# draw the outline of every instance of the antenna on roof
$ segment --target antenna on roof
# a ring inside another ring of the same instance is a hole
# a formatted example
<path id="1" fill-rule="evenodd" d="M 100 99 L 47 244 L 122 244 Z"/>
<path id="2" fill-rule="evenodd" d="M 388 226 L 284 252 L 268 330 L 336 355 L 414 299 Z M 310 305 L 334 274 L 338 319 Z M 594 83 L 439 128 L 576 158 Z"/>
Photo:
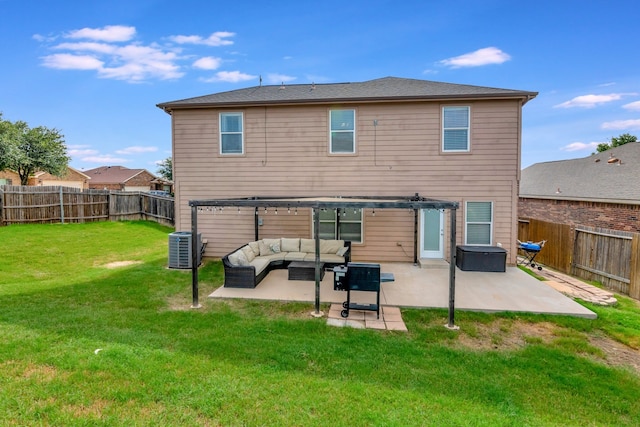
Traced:
<path id="1" fill-rule="evenodd" d="M 259 85 L 261 88 L 262 84 L 262 77 L 260 74 L 259 79 Z"/>
<path id="2" fill-rule="evenodd" d="M 285 88 L 284 82 L 283 80 L 279 89 L 282 90 L 286 89 Z"/>

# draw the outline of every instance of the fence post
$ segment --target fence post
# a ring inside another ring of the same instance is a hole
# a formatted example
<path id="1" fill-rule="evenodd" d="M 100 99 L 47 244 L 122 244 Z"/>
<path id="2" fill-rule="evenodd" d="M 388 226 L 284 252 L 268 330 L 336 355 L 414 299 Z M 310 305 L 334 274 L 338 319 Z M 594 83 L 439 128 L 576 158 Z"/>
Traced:
<path id="1" fill-rule="evenodd" d="M 632 238 L 630 270 L 629 296 L 636 299 L 640 299 L 640 234 L 634 233 Z"/>
<path id="2" fill-rule="evenodd" d="M 0 226 L 4 225 L 4 193 L 3 189 L 0 188 Z"/>
<path id="3" fill-rule="evenodd" d="M 64 223 L 64 209 L 63 192 L 63 188 L 61 185 L 59 188 L 60 204 L 61 222 L 63 225 Z"/>

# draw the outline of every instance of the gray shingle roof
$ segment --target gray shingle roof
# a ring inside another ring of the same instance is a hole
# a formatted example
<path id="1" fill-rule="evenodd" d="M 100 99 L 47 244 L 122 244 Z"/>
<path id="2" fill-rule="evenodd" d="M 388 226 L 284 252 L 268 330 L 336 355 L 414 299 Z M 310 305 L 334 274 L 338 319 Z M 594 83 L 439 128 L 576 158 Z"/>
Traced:
<path id="1" fill-rule="evenodd" d="M 387 77 L 368 81 L 353 83 L 276 85 L 258 86 L 157 104 L 166 111 L 176 108 L 187 108 L 213 106 L 259 105 L 291 103 L 316 103 L 341 101 L 404 100 L 426 99 L 433 98 L 439 99 L 474 98 L 522 98 L 526 101 L 535 97 L 537 92 L 504 89 L 392 77 Z"/>
<path id="2" fill-rule="evenodd" d="M 541 198 L 565 200 L 581 200 L 631 204 L 640 204 L 640 143 L 631 143 L 583 158 L 560 161 L 537 163 L 524 169 L 521 174 L 520 197 L 531 198 Z M 620 162 L 609 161 L 618 158 Z"/>

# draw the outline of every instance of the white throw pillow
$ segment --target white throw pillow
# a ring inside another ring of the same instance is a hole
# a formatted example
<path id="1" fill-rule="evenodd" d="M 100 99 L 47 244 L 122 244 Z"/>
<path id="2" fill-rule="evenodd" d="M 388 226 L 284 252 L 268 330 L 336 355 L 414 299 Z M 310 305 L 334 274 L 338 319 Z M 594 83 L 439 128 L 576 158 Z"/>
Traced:
<path id="1" fill-rule="evenodd" d="M 349 248 L 345 246 L 342 246 L 336 253 L 336 255 L 340 256 L 344 256 L 348 250 Z"/>
<path id="2" fill-rule="evenodd" d="M 249 246 L 253 251 L 255 256 L 259 256 L 260 254 L 259 242 L 257 241 L 253 241 L 255 242 L 251 242 L 248 244 Z"/>
<path id="3" fill-rule="evenodd" d="M 249 263 L 254 260 L 256 256 L 250 246 L 246 245 L 247 246 L 242 247 L 242 251 L 246 257 Z"/>
<path id="4" fill-rule="evenodd" d="M 260 252 L 260 256 L 272 255 L 276 253 L 275 248 L 280 252 L 280 239 L 263 239 L 259 242 Z"/>

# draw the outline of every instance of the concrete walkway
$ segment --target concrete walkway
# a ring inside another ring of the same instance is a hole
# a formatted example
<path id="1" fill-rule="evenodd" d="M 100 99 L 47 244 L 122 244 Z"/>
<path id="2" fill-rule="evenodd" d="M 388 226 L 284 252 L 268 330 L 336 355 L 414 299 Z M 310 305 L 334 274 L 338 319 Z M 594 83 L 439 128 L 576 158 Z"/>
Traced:
<path id="1" fill-rule="evenodd" d="M 576 298 L 599 305 L 613 305 L 617 303 L 617 300 L 612 292 L 588 284 L 577 278 L 554 271 L 549 270 L 543 266 L 543 270 L 535 270 L 536 274 L 546 279 L 546 281 L 542 282 L 567 296 L 571 298 Z"/>

